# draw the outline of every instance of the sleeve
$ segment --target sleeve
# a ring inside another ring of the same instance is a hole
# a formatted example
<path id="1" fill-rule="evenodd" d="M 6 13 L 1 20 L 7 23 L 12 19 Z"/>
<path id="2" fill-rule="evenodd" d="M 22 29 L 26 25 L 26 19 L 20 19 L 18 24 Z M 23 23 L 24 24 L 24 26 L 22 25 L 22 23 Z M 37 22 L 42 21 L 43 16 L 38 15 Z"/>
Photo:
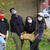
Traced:
<path id="1" fill-rule="evenodd" d="M 23 29 L 24 29 L 24 23 L 22 17 L 20 16 L 21 22 L 22 22 Z M 24 30 L 23 30 L 24 31 Z"/>
<path id="2" fill-rule="evenodd" d="M 24 31 L 27 31 L 27 27 L 26 22 L 22 22 L 24 23 Z"/>
<path id="3" fill-rule="evenodd" d="M 38 29 L 38 34 L 41 35 L 42 34 L 44 29 L 42 28 L 43 29 Z"/>
<path id="4" fill-rule="evenodd" d="M 20 15 L 21 21 L 24 27 L 24 25 L 23 20 L 21 16 Z"/>
<path id="5" fill-rule="evenodd" d="M 36 23 L 35 21 L 34 31 L 36 28 Z"/>
<path id="6" fill-rule="evenodd" d="M 24 31 L 26 31 L 26 26 L 24 26 Z"/>
<path id="7" fill-rule="evenodd" d="M 36 23 L 37 22 L 33 21 L 33 31 L 35 31 L 36 27 Z"/>
<path id="8" fill-rule="evenodd" d="M 7 30 L 9 30 L 9 24 L 7 22 Z"/>
<path id="9" fill-rule="evenodd" d="M 7 19 L 5 19 L 5 23 L 6 23 L 7 30 L 9 30 L 9 25 Z"/>

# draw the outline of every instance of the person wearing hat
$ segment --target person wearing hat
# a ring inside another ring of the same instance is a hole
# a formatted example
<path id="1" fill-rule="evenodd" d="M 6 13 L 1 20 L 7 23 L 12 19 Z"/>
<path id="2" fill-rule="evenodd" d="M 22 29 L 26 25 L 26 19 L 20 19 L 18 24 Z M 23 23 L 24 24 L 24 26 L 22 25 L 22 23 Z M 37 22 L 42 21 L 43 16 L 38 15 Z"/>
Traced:
<path id="1" fill-rule="evenodd" d="M 21 48 L 22 44 L 21 45 L 22 41 L 20 37 L 21 37 L 21 33 L 22 35 L 24 31 L 24 25 L 22 19 L 23 18 L 19 15 L 17 15 L 17 11 L 13 8 L 10 9 L 11 16 L 10 25 L 11 25 L 11 29 L 12 37 L 14 41 L 16 44 L 16 50 L 22 50 L 22 46 Z"/>
<path id="2" fill-rule="evenodd" d="M 8 36 L 9 25 L 7 21 L 7 19 L 5 19 L 5 15 L 4 14 L 0 12 L 0 50 L 6 50 L 6 47 Z"/>
<path id="3" fill-rule="evenodd" d="M 39 50 L 39 44 L 40 42 L 43 38 L 43 32 L 45 28 L 46 30 L 46 24 L 44 18 L 44 14 L 40 12 L 39 14 L 38 12 L 36 23 L 36 29 L 34 34 L 35 36 L 34 40 L 33 38 L 34 41 L 31 47 L 32 47 L 31 50 Z"/>

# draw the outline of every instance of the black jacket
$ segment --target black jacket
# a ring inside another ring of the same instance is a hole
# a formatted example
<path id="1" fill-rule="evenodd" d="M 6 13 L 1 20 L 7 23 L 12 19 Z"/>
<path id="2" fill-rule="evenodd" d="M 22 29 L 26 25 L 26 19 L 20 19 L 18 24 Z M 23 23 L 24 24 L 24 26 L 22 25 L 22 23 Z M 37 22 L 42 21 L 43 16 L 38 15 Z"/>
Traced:
<path id="1" fill-rule="evenodd" d="M 36 25 L 36 23 L 33 19 L 32 24 L 30 27 L 29 23 L 24 26 L 26 27 L 24 27 L 26 32 L 29 33 L 31 33 L 35 31 Z"/>
<path id="2" fill-rule="evenodd" d="M 24 32 L 24 27 L 22 19 L 22 17 L 18 15 L 19 16 L 13 15 L 12 14 L 10 22 L 11 28 L 11 32 L 14 32 L 19 34 L 17 35 L 21 35 L 22 32 Z"/>
<path id="3" fill-rule="evenodd" d="M 5 18 L 3 22 L 0 18 L 0 33 L 4 34 L 5 36 L 7 34 L 7 30 L 9 30 L 9 25 L 6 19 Z"/>

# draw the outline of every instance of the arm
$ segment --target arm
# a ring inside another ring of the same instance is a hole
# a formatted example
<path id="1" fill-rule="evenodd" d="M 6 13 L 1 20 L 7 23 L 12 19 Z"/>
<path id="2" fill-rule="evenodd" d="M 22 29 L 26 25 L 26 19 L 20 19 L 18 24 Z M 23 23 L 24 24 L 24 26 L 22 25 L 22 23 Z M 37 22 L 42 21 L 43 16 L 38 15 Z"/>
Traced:
<path id="1" fill-rule="evenodd" d="M 38 39 L 36 38 L 40 35 L 38 33 L 33 40 Z"/>
<path id="2" fill-rule="evenodd" d="M 7 35 L 5 35 L 1 33 L 0 34 L 2 37 L 8 39 L 8 32 L 7 30 Z"/>
<path id="3" fill-rule="evenodd" d="M 8 39 L 8 29 L 7 31 L 7 35 L 5 35 L 5 38 Z"/>
<path id="4" fill-rule="evenodd" d="M 5 37 L 5 35 L 1 33 L 0 32 L 0 37 L 1 35 L 4 39 Z"/>
<path id="5" fill-rule="evenodd" d="M 7 34 L 5 36 L 6 39 L 8 39 L 8 35 L 9 25 L 6 19 L 5 20 L 7 31 L 6 30 Z"/>
<path id="6" fill-rule="evenodd" d="M 36 21 L 33 22 L 33 28 L 35 32 L 36 26 Z"/>

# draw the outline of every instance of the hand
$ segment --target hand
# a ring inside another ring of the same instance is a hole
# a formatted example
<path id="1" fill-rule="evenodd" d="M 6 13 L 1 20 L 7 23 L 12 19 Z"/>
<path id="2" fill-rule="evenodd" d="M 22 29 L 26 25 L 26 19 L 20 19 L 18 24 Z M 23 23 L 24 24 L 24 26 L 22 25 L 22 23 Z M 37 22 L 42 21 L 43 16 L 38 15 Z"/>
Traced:
<path id="1" fill-rule="evenodd" d="M 23 37 L 23 35 L 20 36 L 21 40 L 25 39 Z"/>
<path id="2" fill-rule="evenodd" d="M 8 37 L 9 36 L 5 35 L 5 38 L 8 39 Z"/>
<path id="3" fill-rule="evenodd" d="M 36 38 L 32 39 L 35 40 L 35 39 Z"/>
<path id="4" fill-rule="evenodd" d="M 24 34 L 26 34 L 26 31 L 24 31 Z"/>
<path id="5" fill-rule="evenodd" d="M 1 36 L 1 32 L 0 34 Z"/>
<path id="6" fill-rule="evenodd" d="M 33 40 L 38 39 L 36 38 L 40 35 L 38 33 Z"/>

